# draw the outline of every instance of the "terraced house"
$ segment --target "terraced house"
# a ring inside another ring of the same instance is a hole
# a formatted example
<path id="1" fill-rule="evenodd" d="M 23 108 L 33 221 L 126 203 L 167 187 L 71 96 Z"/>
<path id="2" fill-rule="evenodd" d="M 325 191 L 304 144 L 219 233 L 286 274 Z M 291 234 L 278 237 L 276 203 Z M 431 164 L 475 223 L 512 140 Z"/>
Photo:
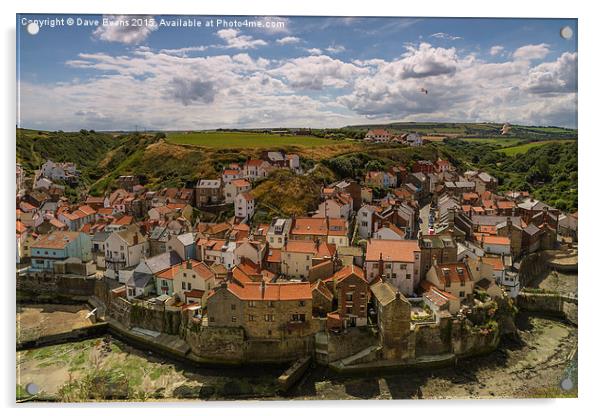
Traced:
<path id="1" fill-rule="evenodd" d="M 69 258 L 77 258 L 84 262 L 91 260 L 91 239 L 89 235 L 80 232 L 60 231 L 55 231 L 49 234 L 43 235 L 33 242 L 31 246 L 31 271 L 44 271 L 53 272 L 55 262 L 65 261 Z"/>
<path id="2" fill-rule="evenodd" d="M 312 292 L 309 282 L 295 283 L 278 283 L 250 282 L 243 285 L 224 282 L 208 295 L 207 306 L 208 325 L 218 327 L 243 327 L 247 338 L 280 339 L 292 336 L 307 336 L 315 332 L 317 324 L 312 321 Z"/>

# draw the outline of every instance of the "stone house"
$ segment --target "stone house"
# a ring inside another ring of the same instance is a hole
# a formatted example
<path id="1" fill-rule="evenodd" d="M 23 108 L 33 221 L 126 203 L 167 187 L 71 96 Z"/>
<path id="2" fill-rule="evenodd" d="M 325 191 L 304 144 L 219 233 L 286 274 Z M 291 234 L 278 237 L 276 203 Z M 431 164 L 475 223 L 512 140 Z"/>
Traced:
<path id="1" fill-rule="evenodd" d="M 221 179 L 200 179 L 196 185 L 196 203 L 197 207 L 201 207 L 204 205 L 212 204 L 216 204 L 222 201 L 223 197 L 223 184 Z"/>
<path id="2" fill-rule="evenodd" d="M 423 279 L 433 263 L 433 259 L 436 259 L 439 264 L 456 262 L 457 257 L 457 244 L 451 236 L 447 235 L 433 236 L 435 235 L 428 235 L 420 237 L 419 244 L 421 253 L 420 278 Z"/>
<path id="3" fill-rule="evenodd" d="M 312 321 L 312 293 L 309 282 L 295 283 L 278 283 L 250 282 L 243 285 L 224 282 L 215 288 L 213 292 L 209 294 L 207 301 L 207 309 L 208 325 L 218 327 L 242 327 L 248 339 L 278 339 L 282 340 L 291 337 L 300 337 L 312 335 L 317 331 L 317 324 Z"/>
<path id="4" fill-rule="evenodd" d="M 311 285 L 312 293 L 312 310 L 313 316 L 322 317 L 326 317 L 326 314 L 333 310 L 333 304 L 334 296 L 324 281 L 319 279 Z"/>
<path id="5" fill-rule="evenodd" d="M 358 326 L 367 326 L 367 307 L 369 295 L 369 290 L 368 283 L 365 278 L 364 270 L 357 266 L 351 265 L 343 268 L 324 281 L 335 297 L 336 309 L 334 312 L 328 314 L 327 329 L 341 329 Z"/>
<path id="6" fill-rule="evenodd" d="M 394 286 L 387 282 L 377 282 L 370 287 L 374 301 L 374 306 L 376 314 L 376 324 L 378 329 L 379 341 L 382 347 L 383 358 L 393 360 L 407 358 L 409 351 L 408 344 L 408 340 L 410 332 L 411 308 L 409 301 Z"/>

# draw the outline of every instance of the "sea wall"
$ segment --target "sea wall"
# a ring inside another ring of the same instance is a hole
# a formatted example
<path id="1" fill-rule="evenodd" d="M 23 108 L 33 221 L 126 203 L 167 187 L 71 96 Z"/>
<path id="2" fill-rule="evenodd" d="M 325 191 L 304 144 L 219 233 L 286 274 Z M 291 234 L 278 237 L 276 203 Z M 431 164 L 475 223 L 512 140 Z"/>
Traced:
<path id="1" fill-rule="evenodd" d="M 526 311 L 535 312 L 561 317 L 566 319 L 573 324 L 578 325 L 578 302 L 577 298 L 572 297 L 555 293 L 541 293 L 522 291 L 517 298 L 517 303 L 518 307 Z"/>

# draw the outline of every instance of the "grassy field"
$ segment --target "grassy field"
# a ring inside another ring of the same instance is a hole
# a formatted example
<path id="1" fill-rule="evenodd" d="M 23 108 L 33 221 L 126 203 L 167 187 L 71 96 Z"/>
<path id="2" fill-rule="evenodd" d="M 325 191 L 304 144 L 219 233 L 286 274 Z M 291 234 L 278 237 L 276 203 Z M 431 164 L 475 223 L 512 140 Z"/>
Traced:
<path id="1" fill-rule="evenodd" d="M 283 136 L 275 134 L 270 134 L 247 132 L 192 132 L 190 133 L 180 132 L 168 134 L 167 139 L 170 143 L 193 145 L 212 148 L 245 148 L 268 147 L 294 146 L 309 147 L 317 147 L 333 145 L 342 143 L 340 141 L 309 136 Z"/>
<path id="2" fill-rule="evenodd" d="M 532 148 L 552 143 L 567 143 L 573 140 L 548 140 L 546 141 L 540 141 L 527 143 L 508 147 L 496 150 L 497 151 L 505 154 L 509 156 L 513 156 L 519 154 L 525 153 Z"/>
<path id="3" fill-rule="evenodd" d="M 523 142 L 523 139 L 519 138 L 511 138 L 501 137 L 499 138 L 461 138 L 461 140 L 472 143 L 483 144 L 489 144 L 500 145 L 504 147 L 504 148 L 509 147 L 517 146 Z"/>

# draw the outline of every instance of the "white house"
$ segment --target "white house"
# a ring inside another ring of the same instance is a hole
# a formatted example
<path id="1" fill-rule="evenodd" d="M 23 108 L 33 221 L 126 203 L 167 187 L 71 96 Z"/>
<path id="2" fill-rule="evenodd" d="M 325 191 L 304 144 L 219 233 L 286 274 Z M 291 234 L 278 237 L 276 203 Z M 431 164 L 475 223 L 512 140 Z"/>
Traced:
<path id="1" fill-rule="evenodd" d="M 117 279 L 119 271 L 137 266 L 140 262 L 148 253 L 148 243 L 146 238 L 139 231 L 137 227 L 133 226 L 121 231 L 111 233 L 109 237 L 105 240 L 105 264 L 106 268 L 105 275 L 110 278 Z"/>
<path id="2" fill-rule="evenodd" d="M 419 283 L 420 279 L 420 271 L 421 251 L 417 240 L 381 240 L 369 239 L 366 250 L 365 267 L 367 280 L 370 282 L 379 276 L 394 286 L 405 295 L 412 295 Z"/>
<path id="3" fill-rule="evenodd" d="M 252 187 L 251 183 L 245 179 L 234 179 L 224 185 L 224 197 L 226 203 L 234 203 L 235 200 L 238 194 L 250 191 Z"/>
<path id="4" fill-rule="evenodd" d="M 242 219 L 246 220 L 250 219 L 253 215 L 255 210 L 255 200 L 251 194 L 247 192 L 242 192 L 237 195 L 234 202 L 235 208 L 235 216 Z"/>

